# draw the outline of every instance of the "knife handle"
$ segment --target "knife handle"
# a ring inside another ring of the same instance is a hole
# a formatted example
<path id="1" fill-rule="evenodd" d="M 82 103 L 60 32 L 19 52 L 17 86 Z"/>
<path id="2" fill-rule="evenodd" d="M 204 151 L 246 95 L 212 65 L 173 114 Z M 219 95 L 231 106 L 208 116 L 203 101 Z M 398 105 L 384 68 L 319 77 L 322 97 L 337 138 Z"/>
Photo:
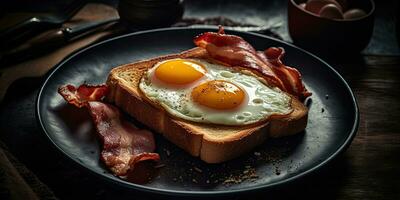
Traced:
<path id="1" fill-rule="evenodd" d="M 57 31 L 51 30 L 39 35 L 35 37 L 23 44 L 13 49 L 6 54 L 12 54 L 30 49 L 41 50 L 53 47 L 54 46 L 58 46 L 66 42 L 66 33 L 70 31 L 70 28 L 63 28 Z"/>

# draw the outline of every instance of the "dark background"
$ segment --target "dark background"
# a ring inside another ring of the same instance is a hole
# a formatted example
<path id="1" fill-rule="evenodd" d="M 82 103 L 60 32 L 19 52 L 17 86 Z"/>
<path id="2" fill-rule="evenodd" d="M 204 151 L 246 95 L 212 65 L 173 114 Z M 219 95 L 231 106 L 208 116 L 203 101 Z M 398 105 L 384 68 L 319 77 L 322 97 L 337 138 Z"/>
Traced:
<path id="1" fill-rule="evenodd" d="M 271 1 L 257 0 L 248 1 L 240 0 L 184 0 L 185 7 L 184 18 L 202 18 L 223 16 L 231 19 L 237 22 L 272 28 L 277 33 L 286 41 L 291 41 L 287 28 L 287 14 L 286 12 L 287 0 L 275 0 Z M 400 55 L 397 36 L 399 34 L 396 28 L 396 19 L 399 14 L 399 3 L 395 0 L 387 0 L 383 1 L 376 1 L 376 14 L 373 37 L 369 45 L 364 51 L 365 54 L 384 55 Z M 108 4 L 114 6 L 118 5 L 118 0 L 100 0 L 96 1 L 84 0 L 21 0 L 9 1 L 5 0 L 0 8 L 3 9 L 0 16 L 10 13 L 25 11 L 26 12 L 56 13 L 78 4 L 94 2 L 98 2 Z M 335 37 L 333 34 L 326 37 Z"/>
<path id="2" fill-rule="evenodd" d="M 253 194 L 242 198 L 259 196 L 266 197 L 326 199 L 400 199 L 400 174 L 399 170 L 400 138 L 399 112 L 400 88 L 399 74 L 400 60 L 399 56 L 400 52 L 396 35 L 396 14 L 398 14 L 398 1 L 376 1 L 376 17 L 373 38 L 365 51 L 351 59 L 334 59 L 328 60 L 347 80 L 355 93 L 360 107 L 361 120 L 358 134 L 349 149 L 328 166 L 324 167 L 321 171 L 289 185 L 267 193 Z M 0 139 L 17 158 L 33 172 L 61 199 L 112 199 L 123 198 L 136 199 L 143 194 L 126 191 L 108 184 L 79 167 L 59 153 L 44 136 L 35 119 L 35 101 L 38 90 L 44 78 L 26 78 L 13 83 L 0 106 Z M 270 27 L 286 41 L 290 41 L 286 24 L 286 1 L 270 1 L 186 0 L 184 17 L 199 18 L 218 16 L 224 16 L 239 22 Z M 11 10 L 41 9 L 46 10 L 45 5 L 62 5 L 67 1 L 53 1 L 41 2 L 30 0 L 33 6 L 24 6 L 16 1 L 6 3 L 2 15 Z M 116 1 L 104 1 L 115 6 Z M 57 6 L 48 6 L 54 11 Z"/>

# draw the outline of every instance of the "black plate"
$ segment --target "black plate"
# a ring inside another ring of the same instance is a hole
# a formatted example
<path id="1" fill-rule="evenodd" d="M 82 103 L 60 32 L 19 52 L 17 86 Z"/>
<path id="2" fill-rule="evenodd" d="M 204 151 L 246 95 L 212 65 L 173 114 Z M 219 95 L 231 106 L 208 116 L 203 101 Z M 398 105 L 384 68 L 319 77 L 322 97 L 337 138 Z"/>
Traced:
<path id="1" fill-rule="evenodd" d="M 261 50 L 271 46 L 283 46 L 286 50 L 285 63 L 291 66 L 296 66 L 302 74 L 306 86 L 314 94 L 305 102 L 309 109 L 309 118 L 306 130 L 302 133 L 290 137 L 269 140 L 250 153 L 234 160 L 221 164 L 207 164 L 191 156 L 156 134 L 157 151 L 161 156 L 161 162 L 166 165 L 153 172 L 151 181 L 143 184 L 135 184 L 117 178 L 110 174 L 99 159 L 99 144 L 93 133 L 94 129 L 89 116 L 84 109 L 78 109 L 68 105 L 57 92 L 58 86 L 68 83 L 77 85 L 87 82 L 93 84 L 105 82 L 110 69 L 119 65 L 166 54 L 175 53 L 194 47 L 192 40 L 195 35 L 211 29 L 169 28 L 135 33 L 112 39 L 90 47 L 76 53 L 64 61 L 51 73 L 40 91 L 37 102 L 37 113 L 38 119 L 44 131 L 55 146 L 67 156 L 84 167 L 107 180 L 129 188 L 148 192 L 178 195 L 211 195 L 244 192 L 270 188 L 299 178 L 321 167 L 340 153 L 349 145 L 357 130 L 359 117 L 357 105 L 353 94 L 346 82 L 333 68 L 317 57 L 290 44 L 258 34 L 238 32 L 230 32 L 242 37 L 250 43 L 257 49 Z M 236 180 L 241 180 L 241 182 L 231 183 Z M 257 176 L 244 176 L 252 174 Z"/>

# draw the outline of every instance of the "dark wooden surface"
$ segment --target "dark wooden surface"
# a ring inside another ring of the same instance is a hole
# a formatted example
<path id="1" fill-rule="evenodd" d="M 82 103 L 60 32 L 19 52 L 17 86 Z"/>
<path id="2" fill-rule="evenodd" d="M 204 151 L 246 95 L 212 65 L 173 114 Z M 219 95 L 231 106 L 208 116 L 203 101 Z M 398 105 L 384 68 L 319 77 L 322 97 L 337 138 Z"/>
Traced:
<path id="1" fill-rule="evenodd" d="M 341 72 L 350 85 L 356 95 L 359 105 L 361 118 L 357 135 L 350 147 L 344 155 L 344 161 L 346 164 L 346 173 L 342 174 L 339 171 L 338 177 L 345 177 L 339 187 L 338 196 L 344 198 L 349 197 L 359 199 L 400 199 L 400 173 L 397 169 L 400 165 L 400 126 L 399 122 L 400 116 L 400 69 L 400 57 L 365 56 L 359 61 L 362 63 L 345 63 L 337 65 L 337 69 Z"/>
<path id="2" fill-rule="evenodd" d="M 354 55 L 349 58 L 343 59 L 332 57 L 328 60 L 346 79 L 356 95 L 360 110 L 361 118 L 357 135 L 348 150 L 327 166 L 315 173 L 291 184 L 275 190 L 241 196 L 229 197 L 229 199 L 243 199 L 251 197 L 305 199 L 400 199 L 400 66 L 400 57 L 394 56 Z M 25 78 L 14 83 L 11 87 L 0 107 L 0 138 L 14 155 L 31 170 L 46 184 L 51 188 L 60 199 L 116 199 L 120 198 L 133 199 L 140 199 L 161 198 L 130 191 L 126 191 L 106 183 L 99 179 L 65 158 L 44 137 L 36 122 L 34 111 L 35 101 L 38 90 L 44 78 Z M 193 9 L 191 14 L 195 15 L 201 12 Z"/>

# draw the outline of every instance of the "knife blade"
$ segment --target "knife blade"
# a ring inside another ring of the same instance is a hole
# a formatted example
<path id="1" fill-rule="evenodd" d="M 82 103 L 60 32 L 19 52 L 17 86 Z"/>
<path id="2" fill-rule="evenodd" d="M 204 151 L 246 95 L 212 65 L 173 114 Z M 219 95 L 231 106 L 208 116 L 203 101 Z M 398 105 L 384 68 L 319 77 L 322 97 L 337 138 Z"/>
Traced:
<path id="1" fill-rule="evenodd" d="M 50 30 L 38 35 L 34 37 L 28 41 L 14 48 L 7 51 L 1 53 L 0 56 L 1 64 L 6 65 L 12 61 L 21 61 L 29 58 L 40 53 L 51 50 L 60 46 L 70 41 L 77 39 L 94 32 L 98 28 L 108 24 L 115 23 L 120 19 L 117 18 L 110 19 L 100 21 L 87 22 L 73 26 L 69 26 Z"/>

